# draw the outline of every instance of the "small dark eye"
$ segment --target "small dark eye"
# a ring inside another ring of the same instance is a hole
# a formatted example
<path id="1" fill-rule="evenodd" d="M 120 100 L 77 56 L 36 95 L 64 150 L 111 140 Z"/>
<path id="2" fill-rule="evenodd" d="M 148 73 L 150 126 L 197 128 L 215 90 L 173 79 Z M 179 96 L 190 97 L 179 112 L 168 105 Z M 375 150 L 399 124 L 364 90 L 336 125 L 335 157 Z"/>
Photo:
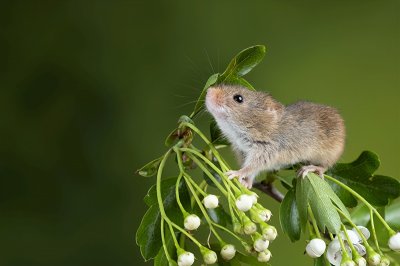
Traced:
<path id="1" fill-rule="evenodd" d="M 241 103 L 243 102 L 243 97 L 241 95 L 237 94 L 233 96 L 233 98 L 236 102 Z"/>

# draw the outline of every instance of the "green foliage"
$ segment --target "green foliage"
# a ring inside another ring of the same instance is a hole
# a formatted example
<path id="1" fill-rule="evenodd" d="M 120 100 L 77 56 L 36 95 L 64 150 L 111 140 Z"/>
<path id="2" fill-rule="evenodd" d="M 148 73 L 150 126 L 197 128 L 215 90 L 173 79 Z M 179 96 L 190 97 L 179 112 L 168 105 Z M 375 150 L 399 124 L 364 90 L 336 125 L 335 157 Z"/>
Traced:
<path id="1" fill-rule="evenodd" d="M 141 222 L 136 234 L 136 242 L 140 247 L 141 253 L 144 259 L 147 260 L 154 258 L 159 253 L 162 246 L 160 229 L 161 223 L 161 216 L 157 198 L 156 185 L 153 185 L 144 199 L 145 202 L 149 207 Z M 183 220 L 182 213 L 179 212 L 175 192 L 175 185 L 178 178 L 170 178 L 162 180 L 161 184 L 161 193 L 163 200 L 163 204 L 165 211 L 171 219 L 179 223 Z M 187 207 L 190 206 L 190 198 L 187 189 L 182 181 L 179 186 L 179 191 L 180 197 Z"/>
<path id="2" fill-rule="evenodd" d="M 299 212 L 296 201 L 295 192 L 292 187 L 286 194 L 281 204 L 279 218 L 280 216 L 280 222 L 283 232 L 288 235 L 291 241 L 294 242 L 300 239 L 301 233 L 300 219 Z"/>
<path id="3" fill-rule="evenodd" d="M 148 163 L 138 170 L 137 171 L 138 174 L 144 177 L 149 177 L 154 176 L 157 172 L 157 170 L 162 159 L 162 157 L 160 157 Z"/>
<path id="4" fill-rule="evenodd" d="M 345 207 L 327 183 L 315 174 L 309 173 L 305 179 L 299 178 L 297 182 L 296 200 L 299 204 L 299 209 L 303 229 L 308 221 L 307 215 L 308 211 L 307 209 L 309 205 L 314 214 L 319 228 L 324 232 L 326 227 L 330 233 L 331 232 L 336 234 L 339 230 L 341 225 L 341 220 L 339 215 L 335 208 L 335 204 L 338 207 L 350 218 L 350 215 Z"/>
<path id="5" fill-rule="evenodd" d="M 237 79 L 245 75 L 261 62 L 265 55 L 266 51 L 266 47 L 262 45 L 256 45 L 243 50 L 233 58 L 224 72 L 220 77 L 219 82 L 222 83 L 231 80 L 231 78 Z"/>
<path id="6" fill-rule="evenodd" d="M 381 175 L 374 175 L 375 171 L 379 168 L 380 164 L 379 158 L 375 153 L 368 151 L 364 151 L 356 160 L 350 163 L 338 163 L 328 174 L 334 177 L 338 180 L 354 189 L 357 192 L 373 205 L 378 206 L 384 206 L 388 204 L 390 199 L 398 198 L 400 194 L 400 182 L 393 178 Z M 341 187 L 331 183 L 334 190 L 346 206 L 351 207 L 355 207 L 357 203 L 356 199 L 347 191 Z"/>

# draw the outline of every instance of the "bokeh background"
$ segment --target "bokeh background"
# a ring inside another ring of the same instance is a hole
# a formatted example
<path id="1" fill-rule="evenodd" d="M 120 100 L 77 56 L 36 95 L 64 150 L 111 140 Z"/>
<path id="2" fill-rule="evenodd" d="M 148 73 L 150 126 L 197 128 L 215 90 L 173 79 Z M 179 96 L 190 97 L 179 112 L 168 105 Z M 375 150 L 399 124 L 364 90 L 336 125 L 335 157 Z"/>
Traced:
<path id="1" fill-rule="evenodd" d="M 246 77 L 258 90 L 267 90 L 284 103 L 305 99 L 332 105 L 340 109 L 346 121 L 348 134 L 346 150 L 341 161 L 353 160 L 362 150 L 369 149 L 378 153 L 382 161 L 381 174 L 400 177 L 398 153 L 400 149 L 399 105 L 400 87 L 400 1 L 357 1 L 50 1 L 22 1 L 2 0 L 0 7 L 0 265 L 13 266 L 36 265 L 150 265 L 143 262 L 133 237 L 146 208 L 142 199 L 155 179 L 136 176 L 134 172 L 140 166 L 164 152 L 163 139 L 174 126 L 180 115 L 191 113 L 193 103 L 209 75 L 223 70 L 232 56 L 242 49 L 255 44 L 268 45 L 268 52 L 264 61 Z M 292 245 L 283 234 L 271 247 L 274 265 L 312 265 L 312 260 L 303 255 L 304 241 Z M 262 201 L 276 213 L 277 204 L 266 197 Z M 198 123 L 206 123 L 210 117 L 203 115 Z"/>

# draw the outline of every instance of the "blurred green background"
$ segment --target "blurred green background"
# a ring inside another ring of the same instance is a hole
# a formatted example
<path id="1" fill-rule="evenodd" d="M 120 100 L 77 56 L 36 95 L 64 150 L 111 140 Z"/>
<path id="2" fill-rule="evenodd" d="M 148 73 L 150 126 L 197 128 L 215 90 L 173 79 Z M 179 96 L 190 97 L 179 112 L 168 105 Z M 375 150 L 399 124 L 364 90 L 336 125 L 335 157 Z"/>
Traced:
<path id="1" fill-rule="evenodd" d="M 400 86 L 400 1 L 185 1 L 4 1 L 0 2 L 0 183 L 0 265 L 144 265 L 134 239 L 135 232 L 146 209 L 142 199 L 155 179 L 135 176 L 135 170 L 164 151 L 163 141 L 181 114 L 190 114 L 193 104 L 208 76 L 215 71 L 222 71 L 232 56 L 242 49 L 255 44 L 267 44 L 268 52 L 264 61 L 246 77 L 258 90 L 267 90 L 284 103 L 305 99 L 332 105 L 340 109 L 346 121 L 348 134 L 346 150 L 342 161 L 353 160 L 362 150 L 369 149 L 378 153 L 383 161 L 379 173 L 400 177 L 398 154 L 400 147 L 399 106 Z M 312 265 L 312 260 L 303 255 L 304 242 L 292 244 L 282 235 L 271 247 L 274 265 Z M 262 201 L 276 213 L 277 204 L 264 197 Z M 198 122 L 209 120 L 206 114 Z M 274 221 L 277 226 L 277 214 Z"/>

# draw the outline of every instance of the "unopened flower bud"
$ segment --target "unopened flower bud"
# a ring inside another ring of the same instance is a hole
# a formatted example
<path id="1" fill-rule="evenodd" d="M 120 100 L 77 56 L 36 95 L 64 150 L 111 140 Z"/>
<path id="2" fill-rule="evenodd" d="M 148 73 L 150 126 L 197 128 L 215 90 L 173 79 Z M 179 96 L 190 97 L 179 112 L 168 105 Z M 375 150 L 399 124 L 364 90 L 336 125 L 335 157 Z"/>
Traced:
<path id="1" fill-rule="evenodd" d="M 217 255 L 214 251 L 207 249 L 205 250 L 207 251 L 202 252 L 204 262 L 207 264 L 214 264 L 217 260 Z"/>
<path id="2" fill-rule="evenodd" d="M 250 196 L 246 194 L 241 194 L 236 200 L 236 207 L 241 211 L 245 212 L 249 210 L 250 210 L 253 205 L 253 197 Z"/>
<path id="3" fill-rule="evenodd" d="M 213 209 L 217 207 L 218 207 L 219 203 L 218 197 L 214 195 L 210 194 L 203 199 L 203 203 L 205 207 L 209 209 Z"/>
<path id="4" fill-rule="evenodd" d="M 177 262 L 179 266 L 191 266 L 194 262 L 194 254 L 190 252 L 185 251 L 178 255 L 178 259 Z"/>
<path id="5" fill-rule="evenodd" d="M 236 254 L 236 250 L 234 246 L 230 244 L 226 244 L 228 245 L 223 246 L 220 253 L 223 259 L 227 260 L 231 260 L 235 255 Z"/>
<path id="6" fill-rule="evenodd" d="M 254 223 L 249 220 L 250 221 L 245 222 L 244 227 L 243 225 L 243 230 L 246 235 L 251 235 L 257 231 L 257 227 L 255 223 Z"/>
<path id="7" fill-rule="evenodd" d="M 200 226 L 200 219 L 197 215 L 193 214 L 189 215 L 184 219 L 184 225 L 185 229 L 190 231 L 195 230 Z"/>
<path id="8" fill-rule="evenodd" d="M 381 261 L 379 265 L 380 266 L 389 266 L 390 264 L 390 260 L 386 257 L 381 257 Z"/>
<path id="9" fill-rule="evenodd" d="M 259 251 L 258 256 L 257 258 L 259 262 L 268 262 L 270 260 L 271 256 L 271 252 L 267 249 L 262 252 L 260 252 Z"/>
<path id="10" fill-rule="evenodd" d="M 318 238 L 315 238 L 311 240 L 306 247 L 306 253 L 312 258 L 317 258 L 321 256 L 325 252 L 326 248 L 326 244 L 323 240 Z"/>
<path id="11" fill-rule="evenodd" d="M 253 192 L 249 194 L 248 194 L 251 198 L 252 199 L 252 203 L 253 205 L 257 203 L 259 195 L 258 197 L 258 194 L 257 194 Z"/>
<path id="12" fill-rule="evenodd" d="M 272 215 L 271 211 L 267 209 L 264 209 L 260 211 L 259 214 L 260 218 L 265 222 L 268 222 L 270 219 Z"/>
<path id="13" fill-rule="evenodd" d="M 373 265 L 374 266 L 379 265 L 379 264 L 381 260 L 381 256 L 370 248 L 368 254 L 367 260 L 369 265 Z"/>
<path id="14" fill-rule="evenodd" d="M 273 226 L 267 225 L 262 228 L 262 234 L 265 239 L 271 241 L 275 240 L 277 236 L 277 231 L 275 227 Z"/>
<path id="15" fill-rule="evenodd" d="M 263 252 L 265 250 L 269 247 L 269 241 L 264 239 L 263 238 L 259 233 L 257 233 L 257 237 L 253 245 L 254 249 L 258 252 Z"/>
<path id="16" fill-rule="evenodd" d="M 391 236 L 388 242 L 388 244 L 389 248 L 397 252 L 399 252 L 400 250 L 400 232 L 397 232 L 397 233 Z"/>
<path id="17" fill-rule="evenodd" d="M 366 266 L 367 264 L 366 260 L 365 259 L 365 258 L 359 256 L 359 257 L 355 259 L 355 262 L 357 266 Z"/>
<path id="18" fill-rule="evenodd" d="M 356 233 L 360 240 L 362 240 L 361 236 L 359 235 L 358 231 L 360 231 L 365 238 L 365 239 L 369 239 L 370 235 L 370 233 L 368 229 L 366 227 L 362 226 L 357 226 L 357 230 L 356 228 L 351 229 Z"/>
<path id="19" fill-rule="evenodd" d="M 234 222 L 233 224 L 233 228 L 234 232 L 238 234 L 242 234 L 244 233 L 242 224 L 237 221 L 238 222 Z"/>

